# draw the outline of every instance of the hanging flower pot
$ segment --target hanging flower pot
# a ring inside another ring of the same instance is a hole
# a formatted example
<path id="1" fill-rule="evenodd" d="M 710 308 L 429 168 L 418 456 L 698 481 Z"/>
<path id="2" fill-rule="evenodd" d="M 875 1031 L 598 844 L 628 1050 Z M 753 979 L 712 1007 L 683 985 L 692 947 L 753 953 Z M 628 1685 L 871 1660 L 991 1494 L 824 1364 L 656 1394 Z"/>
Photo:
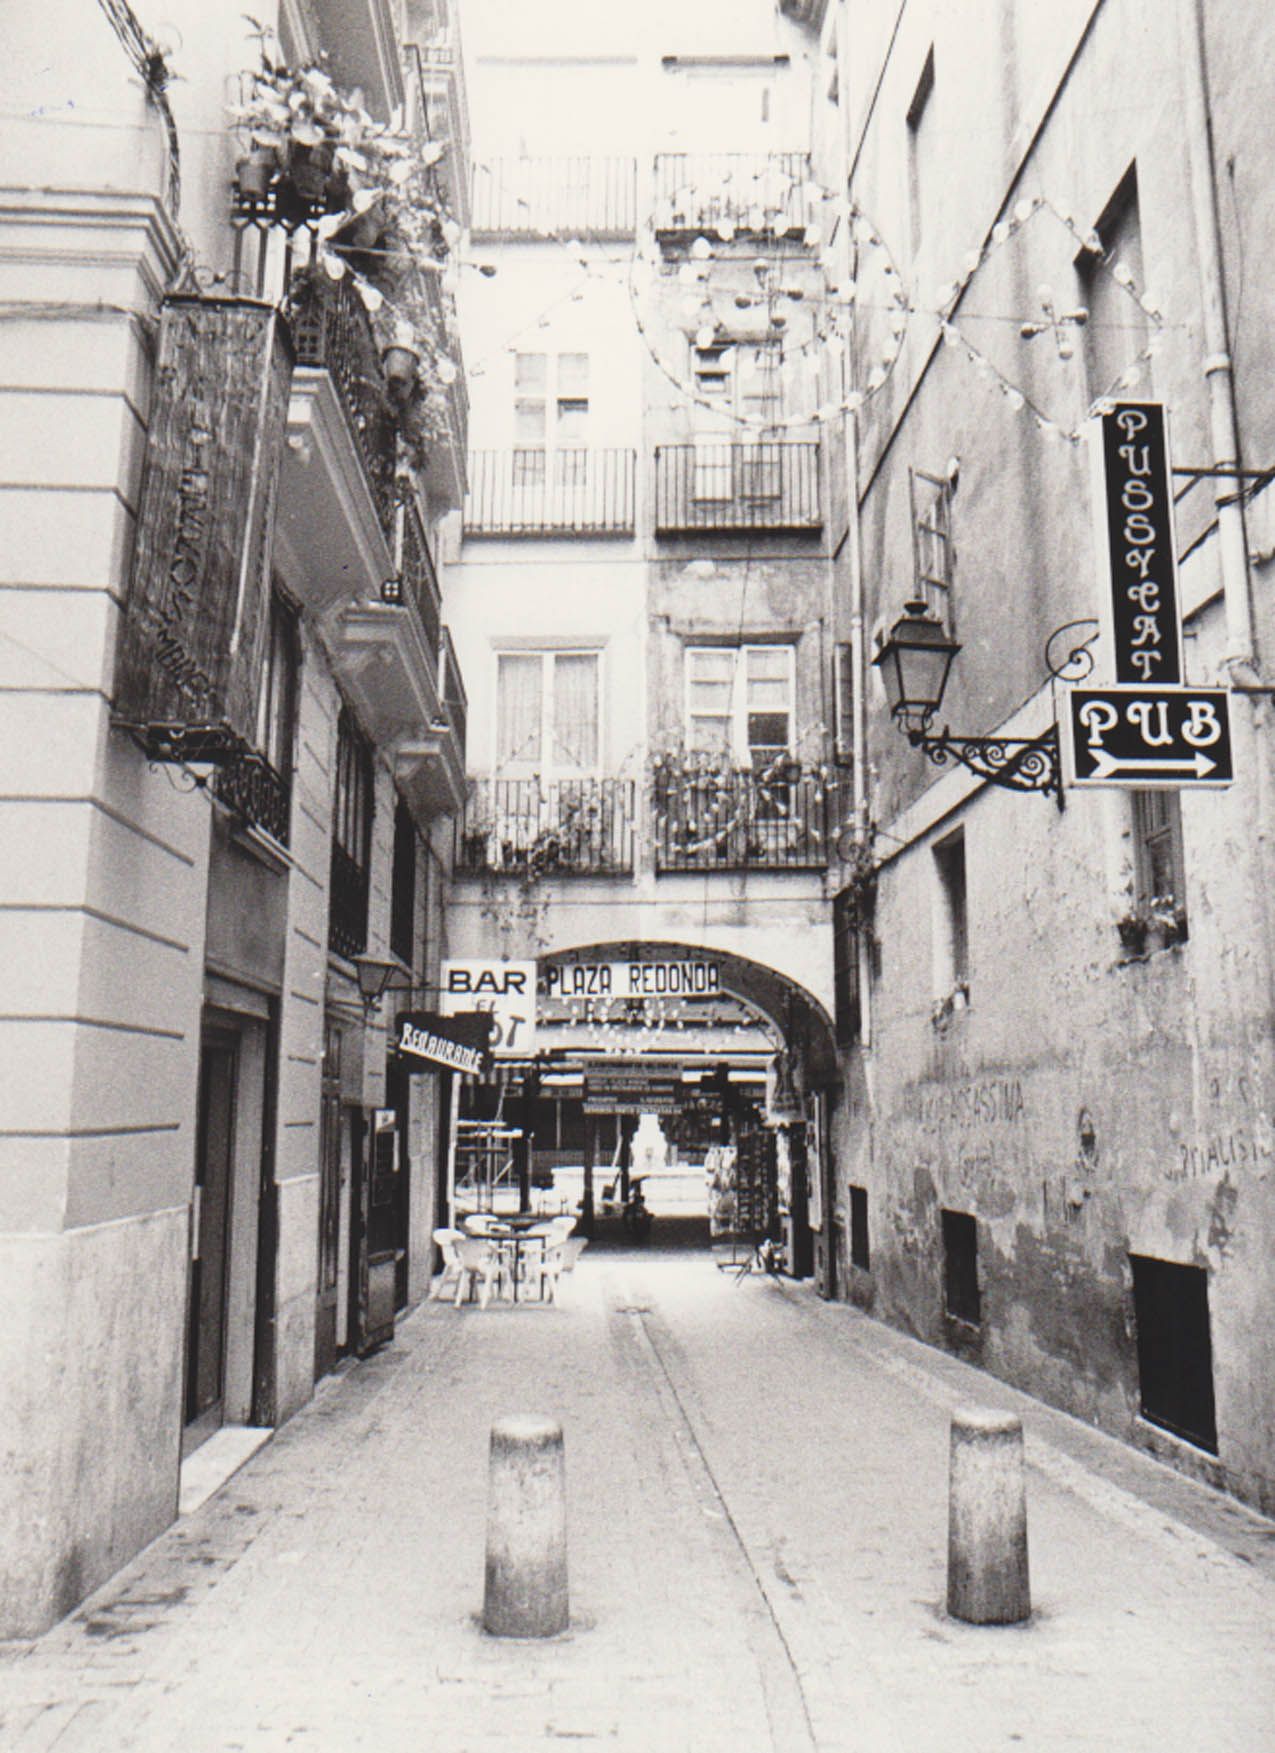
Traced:
<path id="1" fill-rule="evenodd" d="M 331 141 L 321 140 L 313 145 L 294 137 L 289 140 L 287 164 L 287 176 L 299 198 L 310 204 L 318 204 L 324 200 L 333 166 L 334 147 Z"/>
<path id="2" fill-rule="evenodd" d="M 255 201 L 265 200 L 278 164 L 277 154 L 272 148 L 259 146 L 254 148 L 236 165 L 236 182 L 241 197 Z"/>
<path id="3" fill-rule="evenodd" d="M 415 347 L 396 341 L 385 348 L 382 355 L 382 363 L 387 383 L 392 389 L 405 390 L 412 384 L 416 376 L 420 356 Z"/>

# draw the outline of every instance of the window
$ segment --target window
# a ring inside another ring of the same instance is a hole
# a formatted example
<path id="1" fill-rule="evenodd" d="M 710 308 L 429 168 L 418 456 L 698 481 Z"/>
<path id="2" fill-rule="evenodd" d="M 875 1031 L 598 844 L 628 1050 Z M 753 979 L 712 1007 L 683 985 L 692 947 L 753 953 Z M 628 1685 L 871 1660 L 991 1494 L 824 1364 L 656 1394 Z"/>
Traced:
<path id="1" fill-rule="evenodd" d="M 861 1037 L 861 934 L 864 926 L 861 891 L 848 886 L 833 899 L 834 957 L 834 1019 L 836 1039 L 839 1044 L 850 1045 Z"/>
<path id="2" fill-rule="evenodd" d="M 414 964 L 416 899 L 417 838 L 415 822 L 405 803 L 399 798 L 395 811 L 391 885 L 390 952 L 409 966 Z"/>
<path id="3" fill-rule="evenodd" d="M 1141 1408 L 1144 1417 L 1214 1454 L 1217 1446 L 1208 1298 L 1208 1272 L 1204 1269 L 1131 1254 Z"/>
<path id="4" fill-rule="evenodd" d="M 1094 229 L 1094 240 L 1101 244 L 1101 254 L 1086 250 L 1076 261 L 1081 300 L 1089 314 L 1083 332 L 1087 387 L 1091 402 L 1112 392 L 1123 371 L 1130 365 L 1146 344 L 1146 318 L 1135 298 L 1128 295 L 1115 276 L 1126 269 L 1140 292 L 1145 287 L 1136 164 L 1127 171 Z"/>
<path id="5" fill-rule="evenodd" d="M 955 551 L 952 535 L 953 476 L 934 475 L 913 467 L 909 472 L 914 568 L 914 595 L 941 624 L 951 637 L 955 635 L 954 586 Z"/>
<path id="6" fill-rule="evenodd" d="M 834 757 L 838 765 L 852 766 L 854 756 L 854 684 L 853 649 L 850 643 L 842 642 L 835 645 L 832 662 L 832 706 Z"/>
<path id="7" fill-rule="evenodd" d="M 373 791 L 372 751 L 360 734 L 347 707 L 342 707 L 338 720 L 332 845 L 329 944 L 337 953 L 351 957 L 366 950 Z"/>
<path id="8" fill-rule="evenodd" d="M 514 381 L 515 387 L 513 481 L 514 486 L 543 486 L 548 478 L 547 451 L 567 451 L 587 445 L 589 406 L 589 355 L 578 351 L 555 354 L 515 353 Z M 568 455 L 556 458 L 553 473 L 556 484 L 569 485 L 583 479 L 583 459 Z"/>
<path id="9" fill-rule="evenodd" d="M 945 1309 L 949 1316 L 975 1326 L 981 1323 L 981 1305 L 977 1268 L 977 1225 L 974 1215 L 943 1209 L 941 1214 L 944 1261 L 944 1287 Z"/>
<path id="10" fill-rule="evenodd" d="M 919 252 L 924 228 L 922 198 L 927 179 L 925 158 L 930 142 L 924 124 L 934 85 L 934 50 L 932 44 L 927 52 L 917 84 L 906 114 L 908 134 L 907 143 L 910 240 L 913 259 Z"/>
<path id="11" fill-rule="evenodd" d="M 1136 911 L 1143 916 L 1156 915 L 1173 916 L 1177 936 L 1186 936 L 1186 898 L 1182 840 L 1180 795 L 1174 790 L 1133 791 L 1131 798 L 1136 900 Z"/>
<path id="12" fill-rule="evenodd" d="M 561 775 L 589 774 L 597 771 L 600 747 L 600 656 L 598 652 L 532 651 L 499 653 L 497 660 L 497 766 L 504 771 L 521 771 L 548 780 Z"/>
<path id="13" fill-rule="evenodd" d="M 852 1265 L 866 1272 L 870 1269 L 870 1257 L 868 1219 L 868 1196 L 865 1187 L 851 1185 L 848 1189 L 850 1208 L 850 1256 Z"/>
<path id="14" fill-rule="evenodd" d="M 690 647 L 686 648 L 687 744 L 691 750 L 717 754 L 740 769 L 766 770 L 791 749 L 792 737 L 794 649 L 788 645 L 759 645 L 738 647 Z"/>
<path id="15" fill-rule="evenodd" d="M 296 612 L 276 591 L 270 602 L 266 660 L 258 706 L 256 747 L 282 779 L 290 778 L 293 766 L 300 663 Z"/>
<path id="16" fill-rule="evenodd" d="M 968 998 L 969 972 L 966 867 L 963 829 L 959 830 L 933 847 L 938 890 L 935 951 L 935 978 L 936 996 L 942 1005 L 960 1009 Z"/>

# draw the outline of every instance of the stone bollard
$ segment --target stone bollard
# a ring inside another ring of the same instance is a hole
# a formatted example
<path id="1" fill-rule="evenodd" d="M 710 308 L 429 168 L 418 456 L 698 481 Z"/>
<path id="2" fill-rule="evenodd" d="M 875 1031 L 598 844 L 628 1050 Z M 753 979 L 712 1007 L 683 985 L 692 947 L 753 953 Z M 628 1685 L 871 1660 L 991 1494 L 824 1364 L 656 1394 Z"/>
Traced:
<path id="1" fill-rule="evenodd" d="M 568 1598 L 563 1431 L 560 1423 L 545 1416 L 519 1415 L 499 1419 L 491 1428 L 484 1615 L 484 1629 L 496 1636 L 532 1638 L 555 1636 L 568 1626 Z"/>
<path id="2" fill-rule="evenodd" d="M 1022 1425 L 1018 1416 L 980 1409 L 958 1409 L 952 1416 L 950 1444 L 949 1529 L 947 1609 L 951 1616 L 975 1624 L 1013 1624 L 1029 1618 L 1031 1612 L 1029 1578 Z"/>

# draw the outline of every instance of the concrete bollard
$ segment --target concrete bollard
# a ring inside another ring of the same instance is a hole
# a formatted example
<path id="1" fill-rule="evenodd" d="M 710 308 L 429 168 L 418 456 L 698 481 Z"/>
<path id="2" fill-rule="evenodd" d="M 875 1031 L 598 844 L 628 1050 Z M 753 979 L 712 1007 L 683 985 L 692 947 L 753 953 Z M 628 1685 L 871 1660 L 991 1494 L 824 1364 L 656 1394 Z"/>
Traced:
<path id="1" fill-rule="evenodd" d="M 957 1409 L 952 1416 L 950 1443 L 948 1576 L 947 1609 L 951 1616 L 975 1624 L 1013 1624 L 1031 1616 L 1022 1427 L 1018 1416 L 983 1409 Z"/>
<path id="2" fill-rule="evenodd" d="M 555 1636 L 568 1626 L 568 1598 L 563 1431 L 560 1423 L 545 1416 L 519 1415 L 499 1419 L 491 1428 L 484 1615 L 484 1629 L 496 1636 L 532 1638 Z"/>

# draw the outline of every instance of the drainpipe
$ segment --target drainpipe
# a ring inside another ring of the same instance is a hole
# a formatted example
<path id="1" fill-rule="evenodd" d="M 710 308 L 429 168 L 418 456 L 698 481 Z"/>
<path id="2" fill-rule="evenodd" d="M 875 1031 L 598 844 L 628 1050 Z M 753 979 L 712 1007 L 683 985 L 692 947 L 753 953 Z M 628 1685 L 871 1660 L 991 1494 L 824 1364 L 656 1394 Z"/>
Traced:
<path id="1" fill-rule="evenodd" d="M 1202 0 L 1180 0 L 1178 21 L 1182 64 L 1186 146 L 1199 268 L 1204 355 L 1203 366 L 1208 392 L 1213 468 L 1233 472 L 1215 477 L 1215 500 L 1227 636 L 1224 666 L 1239 686 L 1256 681 L 1254 639 L 1246 540 L 1238 470 L 1239 454 L 1232 360 L 1230 354 L 1204 43 Z"/>

